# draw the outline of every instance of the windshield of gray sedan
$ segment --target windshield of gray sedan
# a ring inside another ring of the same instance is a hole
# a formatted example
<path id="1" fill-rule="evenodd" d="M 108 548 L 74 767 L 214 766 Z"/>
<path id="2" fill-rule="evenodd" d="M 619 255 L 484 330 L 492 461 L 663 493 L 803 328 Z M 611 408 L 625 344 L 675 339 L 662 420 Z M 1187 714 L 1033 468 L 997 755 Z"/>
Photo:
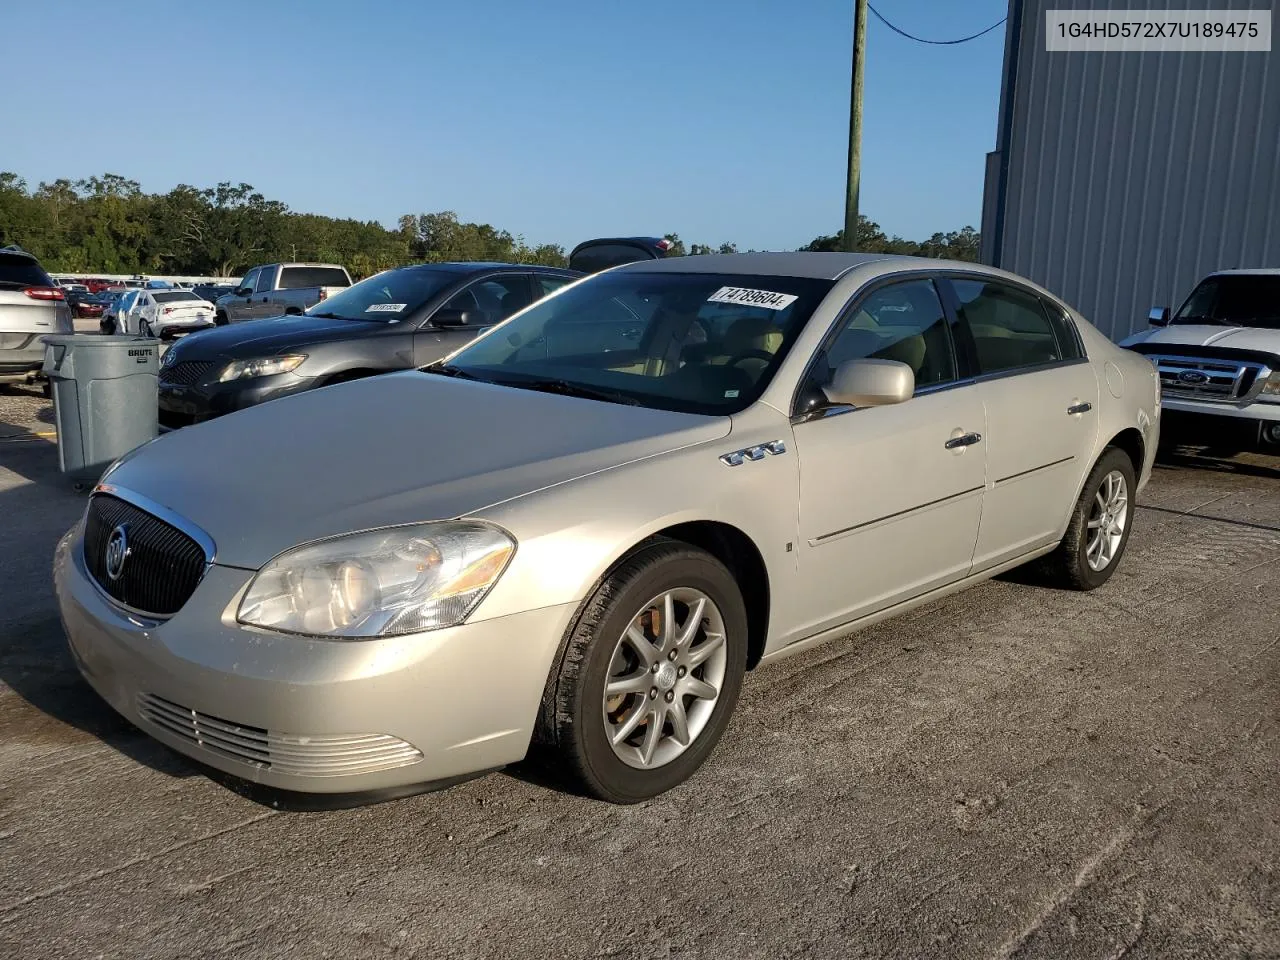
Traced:
<path id="1" fill-rule="evenodd" d="M 623 271 L 590 278 L 537 303 L 453 356 L 439 371 L 508 385 L 694 413 L 723 414 L 740 411 L 760 396 L 808 318 L 832 287 L 832 281 L 794 277 Z"/>
<path id="2" fill-rule="evenodd" d="M 394 323 L 414 313 L 436 294 L 459 278 L 456 272 L 425 267 L 412 267 L 386 271 L 368 278 L 318 303 L 305 311 L 308 315 L 351 320 Z"/>
<path id="3" fill-rule="evenodd" d="M 1218 324 L 1232 326 L 1280 329 L 1280 275 L 1241 275 L 1222 275 L 1206 279 L 1196 288 L 1173 320 L 1173 324 Z"/>

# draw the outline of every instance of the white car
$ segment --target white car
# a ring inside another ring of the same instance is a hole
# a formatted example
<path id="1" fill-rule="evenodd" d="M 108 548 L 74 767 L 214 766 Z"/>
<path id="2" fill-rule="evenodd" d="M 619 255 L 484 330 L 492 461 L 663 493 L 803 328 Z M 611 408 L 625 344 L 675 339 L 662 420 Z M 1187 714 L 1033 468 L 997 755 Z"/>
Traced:
<path id="1" fill-rule="evenodd" d="M 115 307 L 115 314 L 117 318 L 116 332 L 169 339 L 177 335 L 214 327 L 215 306 L 190 291 L 171 289 L 142 289 L 128 292 Z"/>
<path id="2" fill-rule="evenodd" d="M 1224 435 L 1232 426 L 1248 440 L 1280 445 L 1280 268 L 1218 271 L 1202 280 L 1175 314 L 1166 307 L 1153 308 L 1148 319 L 1153 327 L 1122 341 L 1121 345 L 1146 355 L 1158 368 L 1163 392 L 1162 409 L 1187 422 L 1198 419 L 1216 435 Z"/>

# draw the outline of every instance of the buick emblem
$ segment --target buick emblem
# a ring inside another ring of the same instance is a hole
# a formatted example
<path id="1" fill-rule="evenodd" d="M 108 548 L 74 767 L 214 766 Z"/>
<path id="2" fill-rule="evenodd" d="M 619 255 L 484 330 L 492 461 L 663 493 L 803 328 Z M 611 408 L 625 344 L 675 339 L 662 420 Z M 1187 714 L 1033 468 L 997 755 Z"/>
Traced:
<path id="1" fill-rule="evenodd" d="M 119 580 L 130 552 L 128 541 L 128 524 L 120 524 L 113 530 L 108 539 L 105 551 L 105 561 L 106 573 L 111 580 Z"/>
<path id="2" fill-rule="evenodd" d="M 1208 375 L 1203 372 L 1196 370 L 1184 370 L 1178 374 L 1178 380 L 1183 383 L 1197 385 L 1207 383 L 1210 379 Z"/>

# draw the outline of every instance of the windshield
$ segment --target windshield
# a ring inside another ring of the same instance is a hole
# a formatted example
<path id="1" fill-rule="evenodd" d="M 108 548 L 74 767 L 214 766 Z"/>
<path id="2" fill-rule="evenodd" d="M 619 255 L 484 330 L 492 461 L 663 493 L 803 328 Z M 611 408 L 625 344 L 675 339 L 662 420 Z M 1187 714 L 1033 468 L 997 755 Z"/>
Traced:
<path id="1" fill-rule="evenodd" d="M 763 391 L 813 310 L 830 290 L 833 281 L 802 278 L 752 275 L 715 275 L 626 271 L 597 275 L 535 304 L 451 357 L 443 371 L 513 386 L 574 392 L 670 410 L 717 415 L 739 412 L 753 402 Z"/>
<path id="2" fill-rule="evenodd" d="M 310 315 L 355 320 L 394 323 L 415 312 L 436 294 L 459 278 L 457 272 L 421 267 L 410 267 L 386 271 L 364 280 L 318 303 L 305 312 Z"/>
<path id="3" fill-rule="evenodd" d="M 1173 320 L 1173 324 L 1217 324 L 1233 326 L 1280 329 L 1280 275 L 1242 275 L 1223 275 L 1206 279 L 1196 288 Z"/>

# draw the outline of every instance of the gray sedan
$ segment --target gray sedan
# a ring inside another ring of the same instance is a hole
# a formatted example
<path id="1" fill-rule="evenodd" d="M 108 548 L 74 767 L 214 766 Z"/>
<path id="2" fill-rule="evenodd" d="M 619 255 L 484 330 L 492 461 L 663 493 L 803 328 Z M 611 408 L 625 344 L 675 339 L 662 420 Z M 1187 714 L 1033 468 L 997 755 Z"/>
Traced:
<path id="1" fill-rule="evenodd" d="M 274 788 L 360 796 L 437 785 L 518 761 L 538 742 L 586 792 L 613 802 L 637 802 L 678 785 L 705 761 L 728 724 L 746 671 L 1034 560 L 1061 586 L 1086 590 L 1104 585 L 1121 561 L 1134 519 L 1133 498 L 1149 475 L 1158 437 L 1159 389 L 1152 365 L 1116 347 L 1058 298 L 1016 276 L 970 264 L 873 255 L 751 254 L 678 258 L 626 265 L 565 286 L 433 366 L 307 392 L 159 438 L 112 465 L 57 552 L 54 579 L 71 646 L 86 679 L 117 710 L 159 740 L 212 767 Z"/>

